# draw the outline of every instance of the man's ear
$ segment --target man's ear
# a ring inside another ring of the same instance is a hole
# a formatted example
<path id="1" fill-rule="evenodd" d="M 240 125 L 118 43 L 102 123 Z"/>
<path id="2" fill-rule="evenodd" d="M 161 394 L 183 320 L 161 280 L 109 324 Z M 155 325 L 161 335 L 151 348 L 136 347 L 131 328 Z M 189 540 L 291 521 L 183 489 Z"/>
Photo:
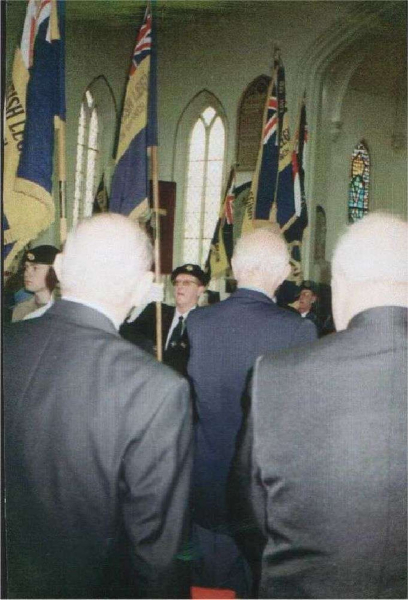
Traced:
<path id="1" fill-rule="evenodd" d="M 62 263 L 62 253 L 58 253 L 55 258 L 54 261 L 53 265 L 52 265 L 56 274 L 58 281 L 61 281 Z"/>

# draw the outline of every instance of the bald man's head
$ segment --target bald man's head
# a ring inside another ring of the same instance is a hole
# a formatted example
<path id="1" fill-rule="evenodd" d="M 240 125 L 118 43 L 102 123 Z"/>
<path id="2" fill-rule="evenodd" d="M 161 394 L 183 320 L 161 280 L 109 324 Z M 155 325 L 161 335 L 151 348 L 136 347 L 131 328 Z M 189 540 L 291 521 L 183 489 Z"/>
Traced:
<path id="1" fill-rule="evenodd" d="M 350 227 L 340 239 L 335 249 L 332 262 L 333 312 L 337 329 L 344 329 L 353 316 L 364 309 L 388 305 L 406 306 L 408 302 L 408 223 L 399 218 L 385 213 L 371 213 Z"/>
<path id="2" fill-rule="evenodd" d="M 128 310 L 134 305 L 133 296 L 142 282 L 152 263 L 152 251 L 149 239 L 136 223 L 121 215 L 110 213 L 93 217 L 82 222 L 68 236 L 61 256 L 57 265 L 63 296 L 72 296 L 91 303 L 96 303 L 115 308 L 129 305 Z"/>
<path id="3" fill-rule="evenodd" d="M 239 287 L 255 286 L 264 290 L 269 296 L 273 296 L 277 288 L 288 275 L 290 271 L 289 254 L 285 240 L 277 226 L 261 227 L 245 234 L 237 241 L 232 258 L 232 268 Z"/>

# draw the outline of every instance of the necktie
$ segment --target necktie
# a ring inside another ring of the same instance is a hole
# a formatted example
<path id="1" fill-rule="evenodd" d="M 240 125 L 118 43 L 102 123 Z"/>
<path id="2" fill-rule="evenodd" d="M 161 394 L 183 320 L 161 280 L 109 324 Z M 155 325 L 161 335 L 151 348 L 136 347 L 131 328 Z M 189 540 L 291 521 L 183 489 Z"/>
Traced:
<path id="1" fill-rule="evenodd" d="M 173 330 L 169 341 L 168 347 L 174 347 L 180 339 L 182 335 L 183 331 L 183 318 L 181 315 L 178 322 L 176 326 Z"/>

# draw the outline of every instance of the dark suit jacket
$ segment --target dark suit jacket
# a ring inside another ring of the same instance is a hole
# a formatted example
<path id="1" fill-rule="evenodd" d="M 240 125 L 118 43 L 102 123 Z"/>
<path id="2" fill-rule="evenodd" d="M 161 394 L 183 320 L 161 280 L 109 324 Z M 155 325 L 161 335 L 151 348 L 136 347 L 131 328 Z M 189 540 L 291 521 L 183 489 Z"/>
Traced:
<path id="1" fill-rule="evenodd" d="M 254 371 L 251 411 L 236 470 L 235 499 L 246 498 L 244 505 L 268 540 L 263 553 L 260 598 L 406 598 L 407 548 L 406 476 L 407 472 L 407 355 L 406 350 L 407 310 L 399 307 L 384 307 L 364 311 L 352 319 L 347 330 L 324 338 L 306 350 L 298 349 L 259 359 Z"/>
<path id="2" fill-rule="evenodd" d="M 263 293 L 246 289 L 239 289 L 226 300 L 211 306 L 197 309 L 188 316 L 187 326 L 191 351 L 188 372 L 193 384 L 198 421 L 195 433 L 196 449 L 193 472 L 193 497 L 194 519 L 200 526 L 215 530 L 226 526 L 227 515 L 225 494 L 227 477 L 234 450 L 235 439 L 242 420 L 241 400 L 247 376 L 257 356 L 266 352 L 310 343 L 317 338 L 314 325 L 297 315 L 279 307 Z"/>
<path id="3" fill-rule="evenodd" d="M 150 303 L 133 323 L 123 323 L 120 329 L 120 334 L 127 340 L 155 353 L 156 349 L 156 303 Z M 163 362 L 184 376 L 187 376 L 187 365 L 189 354 L 189 344 L 186 327 L 180 340 L 175 346 L 165 349 L 167 337 L 175 312 L 175 307 L 164 304 L 162 304 L 162 336 Z M 151 348 L 146 347 L 150 342 Z"/>
<path id="4" fill-rule="evenodd" d="M 179 597 L 180 591 L 176 584 L 178 574 L 176 556 L 185 534 L 192 453 L 192 430 L 188 383 L 152 357 L 121 338 L 109 319 L 97 311 L 80 304 L 61 300 L 40 318 L 10 326 L 4 340 L 4 405 L 8 598 Z"/>

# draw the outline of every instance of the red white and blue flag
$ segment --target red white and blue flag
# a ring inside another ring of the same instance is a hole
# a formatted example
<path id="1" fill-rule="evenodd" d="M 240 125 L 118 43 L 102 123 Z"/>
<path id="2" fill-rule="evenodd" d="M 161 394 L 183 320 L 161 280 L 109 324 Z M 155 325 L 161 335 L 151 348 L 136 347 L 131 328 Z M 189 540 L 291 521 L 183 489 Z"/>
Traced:
<path id="1" fill-rule="evenodd" d="M 292 149 L 289 129 L 285 89 L 285 71 L 278 52 L 276 52 L 272 79 L 269 85 L 264 114 L 262 137 L 255 171 L 248 200 L 248 207 L 244 219 L 242 230 L 244 232 L 250 229 L 259 222 L 270 221 L 277 222 L 282 230 L 288 227 L 295 213 L 294 204 L 294 193 L 292 169 Z"/>
<path id="2" fill-rule="evenodd" d="M 65 120 L 65 62 L 64 29 L 65 3 L 61 0 L 28 0 L 21 44 L 16 53 L 13 65 L 12 82 L 7 91 L 5 104 L 4 177 L 3 197 L 4 201 L 4 266 L 7 271 L 20 250 L 43 231 L 53 222 L 55 213 L 52 191 L 55 128 L 62 127 Z"/>
<path id="3" fill-rule="evenodd" d="M 146 217 L 149 213 L 148 194 L 148 147 L 157 145 L 156 59 L 155 36 L 153 18 L 149 2 L 143 22 L 138 34 L 132 58 L 122 115 L 118 147 L 116 154 L 116 165 L 112 181 L 110 203 L 110 211 L 120 213 L 135 219 Z"/>

